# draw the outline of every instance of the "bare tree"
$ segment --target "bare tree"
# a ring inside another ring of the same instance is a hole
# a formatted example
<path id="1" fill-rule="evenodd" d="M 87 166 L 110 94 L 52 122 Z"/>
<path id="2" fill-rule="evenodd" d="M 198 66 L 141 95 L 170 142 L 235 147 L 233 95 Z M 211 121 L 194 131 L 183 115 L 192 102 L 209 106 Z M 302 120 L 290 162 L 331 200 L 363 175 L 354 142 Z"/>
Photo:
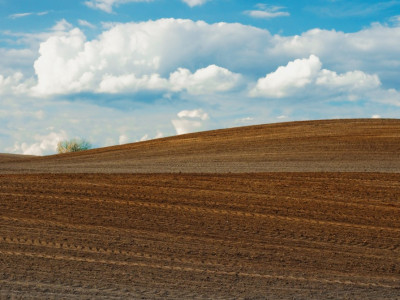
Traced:
<path id="1" fill-rule="evenodd" d="M 60 141 L 57 145 L 57 152 L 60 153 L 65 153 L 82 151 L 91 149 L 91 143 L 84 139 L 70 139 L 72 140 L 68 140 Z"/>

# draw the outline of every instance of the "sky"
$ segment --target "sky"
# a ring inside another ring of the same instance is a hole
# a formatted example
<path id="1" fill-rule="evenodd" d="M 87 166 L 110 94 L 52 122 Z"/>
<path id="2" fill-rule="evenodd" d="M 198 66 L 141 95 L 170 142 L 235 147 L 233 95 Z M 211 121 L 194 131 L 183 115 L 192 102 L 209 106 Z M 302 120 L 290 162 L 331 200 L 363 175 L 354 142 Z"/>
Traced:
<path id="1" fill-rule="evenodd" d="M 43 155 L 55 154 L 58 141 L 74 138 L 86 138 L 95 147 L 110 146 L 199 131 L 250 125 L 301 120 L 352 118 L 400 118 L 400 1 L 290 0 L 273 1 L 225 0 L 0 0 L 0 153 Z"/>

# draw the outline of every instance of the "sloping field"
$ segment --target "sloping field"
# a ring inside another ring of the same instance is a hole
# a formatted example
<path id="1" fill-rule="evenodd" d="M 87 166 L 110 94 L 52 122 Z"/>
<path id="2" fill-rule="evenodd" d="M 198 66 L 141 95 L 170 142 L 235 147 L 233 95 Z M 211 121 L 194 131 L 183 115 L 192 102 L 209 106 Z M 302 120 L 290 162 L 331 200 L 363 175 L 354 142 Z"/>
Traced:
<path id="1" fill-rule="evenodd" d="M 33 158 L 0 159 L 0 284 L 0 298 L 75 299 L 358 299 L 400 299 L 400 120 L 348 120 L 289 123 L 248 127 L 194 134 L 67 155 Z M 238 171 L 234 173 L 221 173 L 225 170 Z M 269 172 L 258 171 L 270 168 Z"/>
<path id="2" fill-rule="evenodd" d="M 388 299 L 400 296 L 400 175 L 371 173 L 265 173 L 261 174 L 209 175 L 169 174 L 130 175 L 0 175 L 1 194 L 0 239 L 0 283 L 2 295 L 68 298 L 80 297 L 95 298 L 242 298 L 289 298 L 304 299 L 315 298 Z"/>
<path id="3" fill-rule="evenodd" d="M 15 162 L 21 160 L 28 160 L 34 158 L 35 158 L 35 156 L 27 155 L 10 154 L 6 154 L 0 153 L 0 163 L 13 162 Z"/>
<path id="4" fill-rule="evenodd" d="M 204 173 L 251 172 L 317 172 L 321 171 L 346 172 L 398 172 L 400 168 L 400 120 L 336 120 L 295 122 L 243 127 L 190 134 L 119 146 L 98 149 L 72 154 L 33 158 L 29 160 L 2 163 L 0 158 L 0 173 L 24 173 L 28 172 L 53 173 L 131 173 L 200 172 Z"/>

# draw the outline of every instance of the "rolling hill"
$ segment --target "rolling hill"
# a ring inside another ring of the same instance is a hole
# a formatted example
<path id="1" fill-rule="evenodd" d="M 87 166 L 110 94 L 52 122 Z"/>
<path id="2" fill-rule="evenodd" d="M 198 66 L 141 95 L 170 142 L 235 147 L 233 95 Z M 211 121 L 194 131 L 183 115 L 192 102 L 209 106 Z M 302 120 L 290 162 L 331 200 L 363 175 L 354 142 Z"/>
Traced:
<path id="1" fill-rule="evenodd" d="M 262 125 L 203 132 L 69 154 L 36 157 L 0 155 L 0 298 L 69 299 L 372 299 L 398 299 L 400 292 L 400 120 L 326 120 Z"/>
<path id="2" fill-rule="evenodd" d="M 48 173 L 158 173 L 181 172 L 187 173 L 270 172 L 328 172 L 398 172 L 400 168 L 400 120 L 370 119 L 359 119 L 357 120 L 334 120 L 293 122 L 235 128 L 188 134 L 143 142 L 96 149 L 78 153 L 31 158 L 22 160 L 19 156 L 14 162 L 0 156 L 0 173 Z"/>

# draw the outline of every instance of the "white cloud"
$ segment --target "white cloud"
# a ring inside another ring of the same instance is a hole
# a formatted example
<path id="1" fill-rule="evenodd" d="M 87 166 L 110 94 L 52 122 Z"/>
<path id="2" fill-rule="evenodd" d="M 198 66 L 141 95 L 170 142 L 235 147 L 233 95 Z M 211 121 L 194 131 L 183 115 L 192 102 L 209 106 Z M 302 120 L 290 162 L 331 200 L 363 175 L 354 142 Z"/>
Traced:
<path id="1" fill-rule="evenodd" d="M 273 6 L 268 6 L 264 4 L 257 4 L 259 5 L 255 5 L 260 9 L 256 10 L 253 10 L 245 11 L 245 15 L 246 14 L 254 18 L 258 18 L 269 19 L 273 18 L 286 16 L 290 16 L 290 13 L 284 11 L 280 11 L 285 7 Z"/>
<path id="2" fill-rule="evenodd" d="M 10 15 L 9 18 L 14 19 L 25 17 L 32 15 L 34 13 L 29 12 L 27 13 L 18 13 Z"/>
<path id="3" fill-rule="evenodd" d="M 154 139 L 156 139 L 164 137 L 164 135 L 161 131 L 157 131 L 156 135 L 155 135 Z"/>
<path id="4" fill-rule="evenodd" d="M 90 29 L 95 29 L 96 27 L 96 26 L 89 22 L 88 21 L 79 19 L 78 22 L 79 25 L 85 27 L 92 28 Z"/>
<path id="5" fill-rule="evenodd" d="M 13 94 L 15 95 L 28 93 L 30 87 L 34 84 L 32 79 L 28 80 L 24 80 L 24 76 L 21 72 L 17 72 L 7 77 L 6 77 L 0 74 L 0 95 L 9 94 Z"/>
<path id="6" fill-rule="evenodd" d="M 121 4 L 124 4 L 134 2 L 150 2 L 154 0 L 90 0 L 84 2 L 86 6 L 87 6 L 94 9 L 98 9 L 104 11 L 108 13 L 112 13 L 113 9 L 113 6 L 117 6 Z"/>
<path id="7" fill-rule="evenodd" d="M 204 121 L 209 119 L 209 117 L 207 113 L 206 113 L 201 109 L 197 109 L 193 110 L 185 110 L 181 111 L 176 115 L 180 118 L 198 118 Z"/>
<path id="8" fill-rule="evenodd" d="M 146 135 L 143 135 L 139 141 L 147 141 L 149 139 L 149 135 L 148 134 L 144 134 Z"/>
<path id="9" fill-rule="evenodd" d="M 266 77 L 259 79 L 256 85 L 250 92 L 250 96 L 257 97 L 280 98 L 290 96 L 297 92 L 303 94 L 308 93 L 320 94 L 321 98 L 329 94 L 346 93 L 348 100 L 356 100 L 361 96 L 365 96 L 367 91 L 379 90 L 381 83 L 378 76 L 374 74 L 367 74 L 361 71 L 350 71 L 343 74 L 337 74 L 336 72 L 325 69 L 321 69 L 322 64 L 319 58 L 313 54 L 307 59 L 297 59 L 284 66 L 279 67 L 276 71 L 266 75 Z M 322 87 L 324 90 L 318 90 L 317 87 Z"/>
<path id="10" fill-rule="evenodd" d="M 203 125 L 201 121 L 191 120 L 187 120 L 179 119 L 177 120 L 172 120 L 172 123 L 175 129 L 177 134 L 179 135 L 188 133 L 198 131 L 202 126 Z"/>
<path id="11" fill-rule="evenodd" d="M 142 90 L 163 90 L 168 88 L 168 80 L 161 78 L 158 74 L 144 75 L 140 78 L 138 78 L 133 74 L 117 76 L 107 75 L 106 73 L 103 77 L 99 85 L 98 92 L 105 93 L 136 92 Z"/>
<path id="12" fill-rule="evenodd" d="M 66 58 L 63 51 L 50 55 L 49 51 L 41 54 L 38 60 L 45 61 L 51 66 L 55 58 L 57 62 L 52 73 L 58 73 L 64 78 L 69 71 L 75 73 L 71 78 L 74 86 L 86 72 L 82 80 L 93 74 L 98 82 L 107 74 L 115 77 L 134 74 L 137 79 L 145 75 L 159 74 L 161 78 L 168 78 L 169 74 L 181 68 L 187 69 L 193 72 L 206 66 L 215 65 L 246 77 L 273 71 L 278 66 L 300 57 L 308 57 L 312 54 L 319 57 L 327 69 L 342 73 L 357 70 L 371 74 L 377 74 L 383 82 L 394 82 L 400 77 L 400 58 L 397 50 L 400 46 L 400 27 L 392 27 L 375 25 L 355 33 L 347 33 L 317 29 L 310 30 L 300 35 L 290 36 L 271 35 L 267 30 L 238 24 L 194 22 L 190 20 L 163 19 L 138 23 L 116 24 L 109 24 L 109 28 L 95 39 L 87 41 L 83 33 L 78 34 L 73 28 L 72 32 L 81 40 L 80 45 Z M 62 32 L 71 27 L 65 21 L 54 27 L 60 30 L 42 44 L 43 51 L 54 47 L 71 49 L 70 44 L 72 37 L 71 32 Z M 43 70 L 36 70 L 38 78 L 47 77 Z M 63 81 L 57 82 L 55 77 L 50 85 L 59 86 Z M 28 36 L 24 39 L 32 39 Z"/>
<path id="13" fill-rule="evenodd" d="M 68 92 L 78 92 L 84 89 L 89 83 L 93 75 L 90 71 L 90 69 L 83 72 L 79 68 L 79 62 L 76 62 L 76 54 L 84 47 L 85 37 L 79 29 L 74 29 L 62 36 L 54 36 L 50 38 L 45 42 L 41 44 L 39 51 L 40 57 L 35 61 L 34 66 L 38 79 L 38 83 L 33 92 L 41 94 L 52 94 Z M 85 56 L 81 60 L 90 60 L 90 57 Z"/>
<path id="14" fill-rule="evenodd" d="M 274 47 L 270 49 L 269 53 L 272 57 L 289 58 L 306 57 L 313 54 L 319 57 L 325 63 L 323 64 L 340 72 L 346 72 L 350 70 L 360 70 L 364 72 L 378 74 L 381 79 L 394 81 L 400 67 L 400 58 L 398 54 L 394 49 L 399 49 L 400 45 L 400 27 L 389 27 L 378 24 L 374 24 L 370 27 L 354 33 L 348 33 L 332 30 L 313 29 L 299 35 L 283 37 L 278 35 L 274 36 Z"/>
<path id="15" fill-rule="evenodd" d="M 128 136 L 123 134 L 124 135 L 120 135 L 119 138 L 119 145 L 125 144 L 129 142 L 129 138 Z"/>
<path id="16" fill-rule="evenodd" d="M 250 117 L 243 117 L 245 118 L 236 119 L 235 122 L 237 124 L 249 123 L 250 122 L 254 120 L 254 118 Z"/>
<path id="17" fill-rule="evenodd" d="M 102 34 L 98 40 L 87 41 L 83 32 L 77 28 L 65 33 L 61 36 L 57 35 L 50 38 L 40 46 L 40 56 L 33 65 L 38 78 L 38 83 L 34 90 L 36 94 L 41 96 L 45 95 L 75 93 L 86 91 L 105 93 L 117 93 L 136 92 L 142 90 L 186 91 L 190 94 L 198 95 L 229 91 L 239 83 L 241 76 L 232 72 L 225 68 L 214 65 L 199 69 L 192 74 L 188 69 L 179 67 L 180 61 L 173 51 L 186 51 L 185 43 L 179 34 L 183 30 L 187 34 L 192 30 L 211 32 L 212 26 L 201 22 L 195 23 L 191 21 L 167 19 L 169 20 L 150 21 L 145 23 L 117 25 Z M 180 44 L 168 50 L 169 43 L 165 38 L 169 35 Z M 193 56 L 194 48 L 188 53 L 183 55 L 187 57 Z M 190 26 L 190 31 L 184 28 Z M 160 73 L 165 73 L 164 79 Z M 176 66 L 175 70 L 170 69 Z"/>
<path id="18" fill-rule="evenodd" d="M 232 72 L 226 66 L 217 66 L 214 62 L 219 61 L 224 65 L 228 64 L 237 69 L 239 65 L 247 66 L 249 62 L 258 60 L 262 55 L 251 56 L 244 61 L 245 54 L 252 51 L 253 37 L 261 36 L 268 37 L 268 33 L 258 29 L 238 24 L 229 24 L 221 23 L 210 25 L 203 22 L 195 22 L 188 20 L 162 19 L 154 21 L 113 25 L 112 28 L 102 33 L 97 40 L 87 41 L 82 31 L 76 28 L 61 35 L 55 35 L 41 44 L 39 52 L 40 56 L 35 63 L 35 72 L 38 78 L 38 84 L 34 91 L 44 95 L 75 93 L 83 91 L 122 92 L 143 88 L 168 89 L 166 85 L 169 74 L 176 72 L 171 77 L 170 88 L 174 90 L 185 90 L 189 93 L 200 94 L 229 90 L 239 81 L 239 75 Z M 193 73 L 187 70 L 197 69 L 192 66 L 199 66 L 198 70 Z M 241 56 L 241 59 L 230 59 L 230 56 Z M 187 86 L 180 85 L 179 80 L 183 81 Z M 199 67 L 205 65 L 209 67 Z"/>
<path id="19" fill-rule="evenodd" d="M 193 110 L 184 110 L 178 113 L 177 115 L 179 119 L 175 119 L 171 121 L 178 135 L 197 131 L 203 128 L 204 124 L 204 121 L 208 120 L 209 118 L 208 114 L 201 109 L 197 109 Z"/>
<path id="20" fill-rule="evenodd" d="M 45 136 L 36 135 L 34 138 L 37 142 L 30 144 L 24 142 L 22 143 L 16 143 L 13 148 L 11 152 L 24 154 L 29 155 L 42 155 L 55 152 L 57 147 L 58 142 L 67 138 L 67 134 L 63 131 L 57 132 L 52 132 Z"/>
<path id="21" fill-rule="evenodd" d="M 339 75 L 335 72 L 330 71 L 325 69 L 321 71 L 316 80 L 316 84 L 336 89 L 343 89 L 348 91 L 352 91 L 378 88 L 381 84 L 378 76 L 374 74 L 374 75 L 367 74 L 363 72 L 359 71 L 350 71 Z"/>
<path id="22" fill-rule="evenodd" d="M 235 74 L 224 68 L 219 67 L 215 65 L 211 65 L 206 68 L 199 69 L 193 75 L 188 69 L 180 68 L 175 72 L 170 75 L 170 81 L 172 85 L 172 90 L 176 91 L 187 90 L 191 94 L 197 95 L 218 92 L 222 92 L 230 90 L 236 86 L 240 79 L 240 74 Z"/>
<path id="23" fill-rule="evenodd" d="M 400 93 L 398 89 L 400 74 L 400 28 L 375 24 L 358 32 L 350 33 L 314 29 L 297 36 L 271 35 L 267 30 L 238 24 L 194 22 L 190 20 L 162 19 L 162 20 L 123 24 L 109 23 L 106 30 L 95 38 L 88 40 L 82 31 L 62 22 L 56 30 L 33 34 L 9 32 L 3 34 L 18 45 L 18 49 L 0 49 L 1 92 L 0 111 L 0 148 L 4 150 L 18 141 L 19 152 L 41 153 L 42 142 L 49 132 L 59 133 L 63 128 L 69 135 L 89 138 L 98 147 L 138 139 L 148 133 L 150 137 L 158 135 L 155 130 L 161 130 L 164 135 L 233 126 L 239 121 L 257 123 L 277 122 L 280 114 L 289 116 L 287 120 L 344 117 L 365 117 L 377 114 L 394 118 L 400 115 Z M 137 95 L 74 95 L 72 102 L 69 93 L 128 93 L 156 89 L 156 98 L 136 101 Z M 265 83 L 270 90 L 260 89 L 258 98 L 248 99 L 248 89 L 255 88 L 258 79 L 265 79 L 269 74 L 274 82 Z M 189 111 L 171 118 L 176 112 L 192 106 L 204 108 L 202 113 Z M 35 82 L 30 81 L 33 63 L 40 43 L 42 42 L 34 68 L 36 75 Z M 32 98 L 26 93 L 33 84 L 38 98 Z M 284 101 L 265 99 L 265 93 L 270 97 L 291 97 Z M 359 100 L 362 105 L 342 101 L 347 100 Z M 281 65 L 281 82 L 276 72 Z M 207 112 L 214 117 L 208 120 L 204 117 Z M 311 55 L 320 58 L 312 63 Z M 232 85 L 239 73 L 241 79 Z M 288 62 L 294 65 L 291 73 Z M 301 66 L 310 73 L 301 72 Z M 148 130 L 151 123 L 154 131 Z"/>
<path id="24" fill-rule="evenodd" d="M 400 47 L 400 28 L 375 25 L 353 34 L 316 29 L 308 31 L 299 36 L 273 36 L 266 30 L 238 24 L 194 22 L 190 20 L 169 19 L 137 23 L 113 24 L 95 39 L 88 41 L 82 31 L 76 28 L 66 32 L 71 26 L 65 19 L 53 28 L 58 29 L 40 47 L 39 56 L 34 65 L 37 81 L 34 91 L 37 96 L 86 92 L 103 93 L 133 93 L 144 90 L 171 93 L 184 93 L 188 97 L 194 94 L 196 99 L 206 99 L 208 94 L 225 96 L 235 88 L 246 86 L 239 83 L 251 83 L 259 78 L 258 86 L 252 90 L 251 96 L 276 97 L 285 97 L 301 90 L 311 94 L 314 87 L 329 99 L 325 91 L 346 93 L 345 98 L 379 101 L 378 95 L 388 103 L 397 105 L 397 90 L 391 91 L 400 76 L 400 59 L 396 50 Z M 325 71 L 318 67 L 318 61 L 313 61 L 313 56 L 324 62 Z M 366 94 L 367 86 L 377 91 Z M 7 69 L 7 77 L 15 73 Z M 269 74 L 261 79 L 262 74 Z"/>
<path id="25" fill-rule="evenodd" d="M 123 134 L 119 136 L 119 145 L 130 143 L 130 140 L 128 136 L 124 134 Z M 145 133 L 139 140 L 136 141 L 146 141 L 150 139 L 149 134 Z M 161 131 L 157 131 L 155 137 L 154 135 L 154 139 L 162 138 L 163 137 L 163 133 Z"/>
<path id="26" fill-rule="evenodd" d="M 390 22 L 394 24 L 396 26 L 400 26 L 400 15 L 395 15 L 397 16 L 394 16 L 390 18 Z"/>
<path id="27" fill-rule="evenodd" d="M 254 97 L 260 96 L 276 98 L 284 97 L 291 94 L 295 91 L 311 83 L 312 81 L 317 75 L 320 70 L 322 65 L 318 57 L 312 55 L 307 59 L 297 59 L 294 61 L 288 63 L 287 66 L 281 66 L 276 71 L 269 74 L 264 78 L 259 79 L 255 88 L 249 93 Z"/>
<path id="28" fill-rule="evenodd" d="M 41 16 L 46 15 L 49 13 L 46 11 L 42 11 L 44 12 L 33 13 L 35 12 L 19 13 L 13 14 L 9 16 L 9 18 L 14 19 L 21 18 L 33 15 L 37 16 Z"/>
<path id="29" fill-rule="evenodd" d="M 54 31 L 65 31 L 69 30 L 73 28 L 72 24 L 71 24 L 64 19 L 63 19 L 59 21 L 52 27 L 53 32 Z"/>
<path id="30" fill-rule="evenodd" d="M 29 49 L 8 49 L 0 48 L 0 57 L 3 57 L 0 61 L 0 69 L 3 73 L 8 75 L 12 73 L 19 72 L 23 71 L 24 73 L 28 73 L 32 68 L 33 63 L 36 58 L 37 53 L 33 50 Z"/>
<path id="31" fill-rule="evenodd" d="M 273 12 L 265 11 L 254 10 L 250 11 L 245 12 L 250 16 L 256 18 L 263 18 L 267 19 L 279 17 L 285 16 L 289 16 L 291 15 L 287 12 Z"/>
<path id="32" fill-rule="evenodd" d="M 374 119 L 380 119 L 381 117 L 381 115 L 375 114 L 376 115 L 372 115 L 371 118 Z"/>
<path id="33" fill-rule="evenodd" d="M 208 0 L 181 0 L 185 3 L 191 7 L 198 6 L 205 4 Z"/>
<path id="34" fill-rule="evenodd" d="M 377 90 L 373 90 L 369 91 L 369 98 L 372 99 L 376 99 L 376 101 L 382 103 L 400 107 L 400 92 L 394 89 L 390 89 L 386 90 L 382 89 L 375 89 Z M 395 117 L 398 118 L 398 115 Z"/>

